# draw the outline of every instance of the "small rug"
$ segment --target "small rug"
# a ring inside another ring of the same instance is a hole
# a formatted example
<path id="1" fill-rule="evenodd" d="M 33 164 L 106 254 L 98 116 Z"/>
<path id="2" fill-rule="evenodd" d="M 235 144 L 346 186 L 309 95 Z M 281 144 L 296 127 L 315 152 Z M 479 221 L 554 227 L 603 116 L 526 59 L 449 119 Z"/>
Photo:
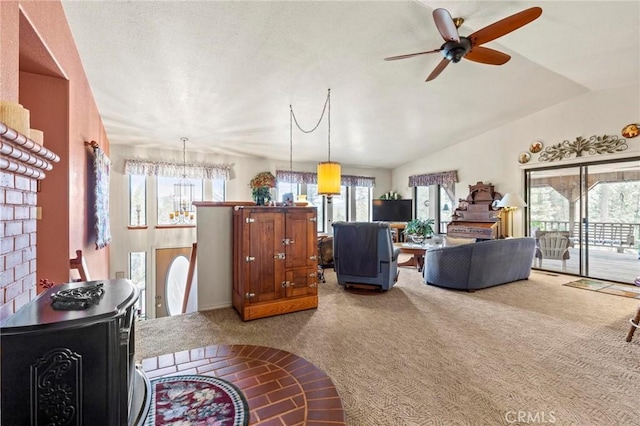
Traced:
<path id="1" fill-rule="evenodd" d="M 198 375 L 180 375 L 182 376 L 160 377 L 151 380 L 151 404 L 145 425 L 185 425 L 203 426 L 207 425 L 226 426 L 248 426 L 250 415 L 247 402 L 244 396 L 236 386 L 224 380 L 214 377 Z"/>
<path id="2" fill-rule="evenodd" d="M 638 299 L 640 299 L 640 287 L 635 287 L 631 285 L 617 284 L 590 279 L 581 279 L 573 282 L 562 284 L 566 286 L 584 289 L 603 293 Z"/>

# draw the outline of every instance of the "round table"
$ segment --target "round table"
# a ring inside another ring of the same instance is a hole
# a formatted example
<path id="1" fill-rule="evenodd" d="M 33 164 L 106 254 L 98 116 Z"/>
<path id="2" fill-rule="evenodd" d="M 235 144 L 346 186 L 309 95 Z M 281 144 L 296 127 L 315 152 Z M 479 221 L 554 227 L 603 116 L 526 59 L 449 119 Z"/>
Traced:
<path id="1" fill-rule="evenodd" d="M 424 266 L 424 257 L 426 252 L 430 246 L 429 244 L 403 243 L 394 243 L 394 247 L 400 248 L 401 253 L 411 254 L 412 256 L 410 259 L 404 262 L 398 263 L 398 266 L 413 266 L 417 267 L 418 271 L 421 272 Z"/>

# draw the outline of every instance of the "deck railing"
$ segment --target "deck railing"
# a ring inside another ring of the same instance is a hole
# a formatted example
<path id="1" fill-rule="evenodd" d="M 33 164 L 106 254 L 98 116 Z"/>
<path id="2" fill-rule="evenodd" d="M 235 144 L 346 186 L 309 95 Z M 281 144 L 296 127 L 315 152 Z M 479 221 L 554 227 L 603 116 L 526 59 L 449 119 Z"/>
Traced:
<path id="1" fill-rule="evenodd" d="M 586 239 L 589 245 L 606 246 L 611 246 L 620 249 L 637 247 L 640 242 L 640 223 L 623 223 L 601 222 L 588 222 L 588 226 L 583 228 L 583 239 Z M 557 221 L 536 221 L 534 220 L 531 227 L 546 231 L 556 230 L 557 231 L 570 231 L 572 240 L 576 243 L 579 241 L 581 226 L 581 222 Z"/>

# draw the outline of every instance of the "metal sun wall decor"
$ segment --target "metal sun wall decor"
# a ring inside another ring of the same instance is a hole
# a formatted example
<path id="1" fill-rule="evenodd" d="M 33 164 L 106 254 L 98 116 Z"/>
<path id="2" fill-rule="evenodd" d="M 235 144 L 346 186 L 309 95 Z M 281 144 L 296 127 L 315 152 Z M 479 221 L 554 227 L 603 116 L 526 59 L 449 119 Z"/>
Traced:
<path id="1" fill-rule="evenodd" d="M 575 141 L 570 141 L 566 140 L 560 143 L 545 148 L 540 154 L 539 161 L 546 162 L 558 161 L 570 157 L 573 153 L 576 157 L 582 157 L 584 152 L 588 152 L 590 155 L 601 154 L 609 154 L 617 152 L 625 151 L 628 147 L 626 140 L 618 137 L 617 135 L 607 135 L 599 136 L 593 135 L 588 139 L 578 136 Z"/>

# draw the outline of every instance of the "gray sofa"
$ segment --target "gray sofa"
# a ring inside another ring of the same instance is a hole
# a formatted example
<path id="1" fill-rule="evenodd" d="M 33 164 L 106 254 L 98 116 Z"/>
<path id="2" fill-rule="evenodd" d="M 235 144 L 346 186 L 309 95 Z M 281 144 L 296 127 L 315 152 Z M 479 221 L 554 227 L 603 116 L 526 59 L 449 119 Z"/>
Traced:
<path id="1" fill-rule="evenodd" d="M 425 283 L 441 287 L 471 291 L 529 278 L 535 251 L 535 240 L 531 238 L 513 238 L 509 239 L 482 241 L 470 244 L 448 247 L 441 247 L 430 249 L 426 252 L 423 274 Z"/>

